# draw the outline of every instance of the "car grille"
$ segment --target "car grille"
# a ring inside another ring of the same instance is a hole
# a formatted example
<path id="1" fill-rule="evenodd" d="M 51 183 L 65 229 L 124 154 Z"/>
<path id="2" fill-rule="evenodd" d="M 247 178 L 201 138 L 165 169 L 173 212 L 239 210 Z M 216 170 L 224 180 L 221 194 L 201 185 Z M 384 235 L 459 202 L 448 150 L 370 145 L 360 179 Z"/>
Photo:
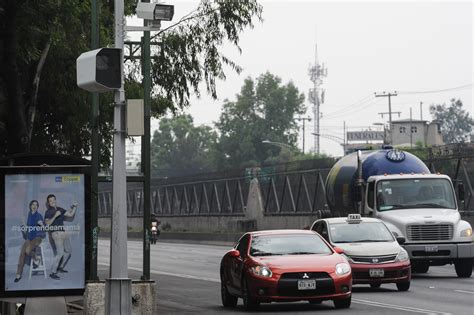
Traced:
<path id="1" fill-rule="evenodd" d="M 394 262 L 396 258 L 397 255 L 388 255 L 386 256 L 350 256 L 351 260 L 355 263 L 374 264 L 387 263 Z"/>
<path id="2" fill-rule="evenodd" d="M 353 271 L 352 275 L 354 280 L 367 279 L 374 279 L 372 280 L 381 279 L 400 278 L 408 275 L 408 270 L 407 269 L 403 270 L 385 270 L 384 275 L 383 277 L 377 278 L 371 278 L 368 271 Z"/>
<path id="3" fill-rule="evenodd" d="M 278 294 L 281 296 L 286 296 L 290 297 L 295 296 L 310 296 L 332 294 L 335 292 L 334 283 L 333 279 L 329 275 L 328 273 L 322 272 L 308 272 L 305 274 L 309 277 L 302 279 L 305 273 L 302 272 L 298 273 L 283 273 L 278 283 Z M 298 280 L 310 280 L 315 278 L 316 282 L 316 290 L 298 290 Z"/>
<path id="4" fill-rule="evenodd" d="M 450 224 L 439 224 L 431 225 L 425 224 L 427 225 L 412 225 L 407 227 L 407 234 L 408 240 L 413 241 L 433 241 L 448 240 L 452 239 L 453 233 L 453 226 Z"/>

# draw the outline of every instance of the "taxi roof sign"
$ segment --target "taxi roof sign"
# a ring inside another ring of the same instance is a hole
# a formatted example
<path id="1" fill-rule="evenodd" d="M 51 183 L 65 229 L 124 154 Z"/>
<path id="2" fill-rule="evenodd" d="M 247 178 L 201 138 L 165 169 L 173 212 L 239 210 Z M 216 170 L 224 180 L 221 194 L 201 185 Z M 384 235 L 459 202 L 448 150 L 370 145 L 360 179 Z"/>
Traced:
<path id="1" fill-rule="evenodd" d="M 360 223 L 362 221 L 361 216 L 360 214 L 348 214 L 348 216 L 346 220 L 349 223 Z"/>

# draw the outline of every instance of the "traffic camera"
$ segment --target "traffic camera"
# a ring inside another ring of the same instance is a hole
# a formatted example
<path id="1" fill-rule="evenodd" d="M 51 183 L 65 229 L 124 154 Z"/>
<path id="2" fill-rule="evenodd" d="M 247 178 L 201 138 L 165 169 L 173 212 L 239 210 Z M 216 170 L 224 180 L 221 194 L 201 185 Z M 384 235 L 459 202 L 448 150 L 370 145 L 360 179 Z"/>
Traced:
<path id="1" fill-rule="evenodd" d="M 122 69 L 121 62 L 121 49 L 117 48 L 102 48 L 90 51 L 81 54 L 76 60 L 77 78 L 77 86 L 90 92 L 105 92 L 121 88 L 121 73 Z"/>
<path id="2" fill-rule="evenodd" d="M 136 13 L 139 18 L 147 20 L 166 21 L 171 21 L 173 17 L 174 13 L 174 6 L 170 5 L 155 3 L 150 3 L 138 2 L 136 9 Z"/>

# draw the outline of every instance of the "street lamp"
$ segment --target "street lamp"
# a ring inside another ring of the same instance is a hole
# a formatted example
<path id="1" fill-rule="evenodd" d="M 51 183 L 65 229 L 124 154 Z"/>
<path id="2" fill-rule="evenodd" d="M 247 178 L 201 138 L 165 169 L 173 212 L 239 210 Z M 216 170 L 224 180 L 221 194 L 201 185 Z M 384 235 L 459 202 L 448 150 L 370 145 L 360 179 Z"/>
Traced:
<path id="1" fill-rule="evenodd" d="M 284 147 L 289 149 L 293 151 L 296 149 L 292 146 L 284 143 L 271 141 L 269 140 L 263 140 L 262 143 L 267 144 L 273 145 L 281 147 Z"/>
<path id="2" fill-rule="evenodd" d="M 333 141 L 339 144 L 343 147 L 343 153 L 345 156 L 346 152 L 346 144 L 345 139 L 341 138 L 337 136 L 327 134 L 313 133 L 312 134 L 316 136 L 320 136 Z"/>

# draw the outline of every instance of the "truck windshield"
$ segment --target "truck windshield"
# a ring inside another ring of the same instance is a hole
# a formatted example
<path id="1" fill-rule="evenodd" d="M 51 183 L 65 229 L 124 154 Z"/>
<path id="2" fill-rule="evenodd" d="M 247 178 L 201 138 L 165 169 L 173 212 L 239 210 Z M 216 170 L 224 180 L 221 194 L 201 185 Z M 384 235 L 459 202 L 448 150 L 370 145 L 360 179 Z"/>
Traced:
<path id="1" fill-rule="evenodd" d="M 329 230 L 332 243 L 342 243 L 365 242 L 391 242 L 395 241 L 391 233 L 385 225 L 381 222 L 361 222 L 356 224 L 342 223 L 331 223 Z"/>
<path id="2" fill-rule="evenodd" d="M 381 211 L 385 211 L 401 209 L 422 208 L 431 208 L 456 209 L 453 189 L 450 181 L 444 178 L 436 179 L 431 178 L 425 179 L 410 179 L 406 179 L 386 180 L 382 180 L 377 183 L 376 190 L 376 196 L 377 210 Z"/>

